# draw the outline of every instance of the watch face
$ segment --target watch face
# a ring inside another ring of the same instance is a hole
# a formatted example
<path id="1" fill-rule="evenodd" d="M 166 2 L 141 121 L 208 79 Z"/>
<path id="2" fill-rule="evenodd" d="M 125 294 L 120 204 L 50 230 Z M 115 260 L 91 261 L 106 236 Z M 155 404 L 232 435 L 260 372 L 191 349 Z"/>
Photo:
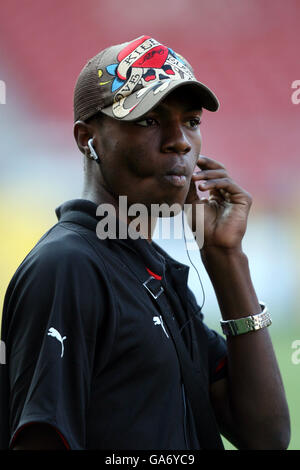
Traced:
<path id="1" fill-rule="evenodd" d="M 221 321 L 221 325 L 223 333 L 228 336 L 234 336 L 247 333 L 247 332 L 259 330 L 259 329 L 270 326 L 272 323 L 270 314 L 264 304 L 260 304 L 263 309 L 263 312 L 250 316 L 234 320 Z"/>

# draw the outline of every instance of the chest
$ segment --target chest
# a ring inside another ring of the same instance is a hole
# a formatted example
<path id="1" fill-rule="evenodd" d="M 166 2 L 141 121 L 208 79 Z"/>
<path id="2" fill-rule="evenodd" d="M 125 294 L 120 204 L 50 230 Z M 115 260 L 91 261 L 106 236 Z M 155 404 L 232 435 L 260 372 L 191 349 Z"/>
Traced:
<path id="1" fill-rule="evenodd" d="M 176 350 L 169 330 L 158 307 L 146 291 L 142 284 L 135 280 L 127 278 L 125 284 L 120 277 L 115 282 L 115 290 L 118 294 L 116 299 L 118 314 L 114 351 L 111 358 L 111 366 L 115 365 L 119 367 L 123 364 L 126 369 L 132 373 L 140 376 L 148 374 L 160 376 L 160 380 L 164 380 L 171 375 L 175 375 L 178 379 L 180 374 Z"/>

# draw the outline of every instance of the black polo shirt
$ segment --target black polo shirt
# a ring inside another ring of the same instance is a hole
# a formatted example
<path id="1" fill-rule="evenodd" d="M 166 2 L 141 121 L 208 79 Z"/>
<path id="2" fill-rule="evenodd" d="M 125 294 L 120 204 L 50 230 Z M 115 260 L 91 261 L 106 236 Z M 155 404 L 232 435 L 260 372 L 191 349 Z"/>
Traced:
<path id="1" fill-rule="evenodd" d="M 69 449 L 199 449 L 192 417 L 186 400 L 174 344 L 155 303 L 136 275 L 135 268 L 146 279 L 151 275 L 162 279 L 169 295 L 179 300 L 184 313 L 177 320 L 187 346 L 193 355 L 193 349 L 188 320 L 192 317 L 201 323 L 207 338 L 207 371 L 211 383 L 225 376 L 226 343 L 223 337 L 210 329 L 203 323 L 203 316 L 187 283 L 189 268 L 173 259 L 153 241 L 150 245 L 145 239 L 99 240 L 96 235 L 96 205 L 88 200 L 79 199 L 66 202 L 56 210 L 59 222 L 47 232 L 23 261 L 9 284 L 5 298 L 2 322 L 2 339 L 6 345 L 6 364 L 1 366 L 1 381 L 0 385 L 2 426 L 1 431 L 1 448 L 11 445 L 23 427 L 36 422 L 47 423 L 55 428 Z M 97 251 L 86 235 L 94 233 Z M 66 221 L 69 215 L 78 217 L 78 223 Z"/>

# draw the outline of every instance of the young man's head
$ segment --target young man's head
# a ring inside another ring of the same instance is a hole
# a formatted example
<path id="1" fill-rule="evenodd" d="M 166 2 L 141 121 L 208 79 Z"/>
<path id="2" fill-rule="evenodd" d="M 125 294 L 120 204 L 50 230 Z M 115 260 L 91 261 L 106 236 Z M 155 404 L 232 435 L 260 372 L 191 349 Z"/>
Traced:
<path id="1" fill-rule="evenodd" d="M 167 203 L 169 205 L 176 203 L 183 205 L 187 195 L 191 179 L 201 147 L 200 121 L 203 107 L 215 112 L 220 104 L 212 91 L 196 80 L 191 67 L 185 59 L 148 36 L 144 36 L 130 42 L 108 48 L 90 60 L 80 73 L 76 84 L 74 98 L 74 133 L 79 149 L 88 157 L 86 165 L 87 184 L 104 189 L 116 199 L 121 195 L 127 195 L 129 204 L 138 202 L 146 205 Z M 89 141 L 99 158 L 98 163 L 91 159 L 91 149 Z"/>

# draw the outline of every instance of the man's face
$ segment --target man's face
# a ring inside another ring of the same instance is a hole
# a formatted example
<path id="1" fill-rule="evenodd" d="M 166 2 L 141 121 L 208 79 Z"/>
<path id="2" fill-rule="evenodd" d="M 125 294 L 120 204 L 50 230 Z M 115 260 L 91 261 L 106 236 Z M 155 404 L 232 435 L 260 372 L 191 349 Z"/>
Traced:
<path id="1" fill-rule="evenodd" d="M 193 95 L 187 92 L 184 86 L 169 94 L 159 105 L 136 122 L 121 121 L 103 116 L 95 131 L 95 148 L 101 159 L 101 170 L 106 189 L 116 197 L 127 194 L 128 204 L 143 203 L 150 209 L 151 204 L 159 204 L 166 203 L 170 205 L 176 203 L 183 206 L 188 192 L 192 176 L 201 148 L 200 120 L 202 112 L 200 108 L 195 108 Z"/>

